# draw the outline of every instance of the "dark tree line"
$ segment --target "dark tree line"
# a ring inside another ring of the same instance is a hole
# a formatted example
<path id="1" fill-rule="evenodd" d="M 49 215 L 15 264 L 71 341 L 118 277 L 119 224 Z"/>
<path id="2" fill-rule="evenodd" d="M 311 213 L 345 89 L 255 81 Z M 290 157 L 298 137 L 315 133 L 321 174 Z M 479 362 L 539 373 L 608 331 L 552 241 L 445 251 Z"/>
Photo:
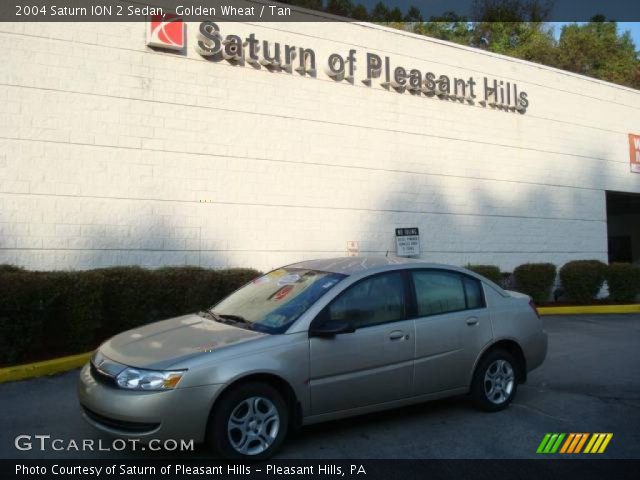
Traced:
<path id="1" fill-rule="evenodd" d="M 640 58 L 629 32 L 619 32 L 616 21 L 607 21 L 603 16 L 596 16 L 589 22 L 564 25 L 559 33 L 549 23 L 552 5 L 551 0 L 474 0 L 472 7 L 472 21 L 453 12 L 448 12 L 440 16 L 432 16 L 425 20 L 420 9 L 413 5 L 404 13 L 398 8 L 388 8 L 382 0 L 369 10 L 363 5 L 350 0 L 280 0 L 281 2 L 296 5 L 358 20 L 382 23 L 403 30 L 523 59 L 635 88 L 640 88 Z"/>
<path id="2" fill-rule="evenodd" d="M 379 2 L 369 11 L 362 3 L 355 3 L 349 0 L 280 0 L 280 3 L 284 3 L 327 12 L 336 15 L 351 18 L 355 20 L 387 23 L 396 22 L 423 22 L 423 17 L 418 7 L 412 6 L 404 14 L 398 7 L 392 8 L 387 7 L 383 1 Z"/>

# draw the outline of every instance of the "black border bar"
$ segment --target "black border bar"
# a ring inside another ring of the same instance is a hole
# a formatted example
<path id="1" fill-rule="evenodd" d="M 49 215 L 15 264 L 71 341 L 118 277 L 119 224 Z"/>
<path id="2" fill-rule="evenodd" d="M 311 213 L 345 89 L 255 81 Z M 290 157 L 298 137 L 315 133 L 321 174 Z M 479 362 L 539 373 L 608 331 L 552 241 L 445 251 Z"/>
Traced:
<path id="1" fill-rule="evenodd" d="M 196 21 L 212 20 L 234 22 L 323 22 L 351 21 L 355 19 L 331 14 L 338 13 L 349 15 L 349 13 L 329 8 L 327 0 L 323 4 L 322 11 L 308 9 L 301 6 L 312 4 L 301 0 L 283 0 L 279 2 L 271 0 L 3 0 L 0 4 L 0 22 L 147 22 L 152 9 L 166 13 L 180 13 L 185 21 Z M 497 21 L 509 21 L 510 15 L 504 16 L 500 7 L 501 3 L 521 6 L 516 9 L 523 21 L 536 20 L 536 12 L 543 11 L 542 21 L 551 22 L 577 22 L 588 21 L 597 15 L 610 20 L 630 22 L 640 21 L 640 2 L 627 0 L 450 0 L 444 2 L 436 2 L 421 0 L 389 0 L 381 2 L 391 11 L 397 8 L 405 17 L 409 12 L 408 5 L 417 7 L 424 21 L 455 17 L 468 21 L 483 21 L 477 4 L 487 4 L 495 6 L 493 12 L 497 12 Z M 370 13 L 374 11 L 374 6 L 380 0 L 350 0 L 353 6 L 361 4 Z M 532 2 L 542 8 L 532 10 L 526 6 Z"/>
<path id="2" fill-rule="evenodd" d="M 241 478 L 249 480 L 321 478 L 325 480 L 429 480 L 452 479 L 494 480 L 498 479 L 539 480 L 547 479 L 578 480 L 612 479 L 619 480 L 636 479 L 640 460 L 583 459 L 545 459 L 535 460 L 302 460 L 274 460 L 252 463 L 193 460 L 47 460 L 0 460 L 0 478 L 51 479 L 114 479 L 137 478 L 158 480 L 169 479 L 226 479 Z M 277 468 L 313 467 L 311 474 L 287 473 Z M 197 468 L 216 467 L 222 469 L 217 473 L 198 472 Z"/>

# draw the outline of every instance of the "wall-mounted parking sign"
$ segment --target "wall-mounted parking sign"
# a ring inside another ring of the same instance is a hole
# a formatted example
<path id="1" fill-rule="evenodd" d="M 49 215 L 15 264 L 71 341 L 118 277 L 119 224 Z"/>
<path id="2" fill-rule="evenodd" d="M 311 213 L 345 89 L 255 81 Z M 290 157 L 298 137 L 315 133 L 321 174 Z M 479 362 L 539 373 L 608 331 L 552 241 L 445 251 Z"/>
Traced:
<path id="1" fill-rule="evenodd" d="M 395 228 L 396 236 L 396 256 L 407 257 L 416 256 L 420 255 L 419 228 Z"/>

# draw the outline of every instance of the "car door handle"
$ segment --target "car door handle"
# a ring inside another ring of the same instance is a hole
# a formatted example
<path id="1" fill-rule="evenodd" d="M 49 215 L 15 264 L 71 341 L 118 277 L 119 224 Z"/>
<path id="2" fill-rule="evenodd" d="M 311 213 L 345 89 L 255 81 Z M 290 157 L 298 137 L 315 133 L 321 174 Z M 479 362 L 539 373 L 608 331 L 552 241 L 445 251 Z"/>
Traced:
<path id="1" fill-rule="evenodd" d="M 398 330 L 394 331 L 392 331 L 389 335 L 389 339 L 393 341 L 396 341 L 404 339 L 409 339 L 409 335 L 405 334 L 405 332 Z"/>
<path id="2" fill-rule="evenodd" d="M 466 320 L 466 324 L 472 326 L 472 325 L 476 325 L 479 321 L 478 317 L 468 317 Z"/>

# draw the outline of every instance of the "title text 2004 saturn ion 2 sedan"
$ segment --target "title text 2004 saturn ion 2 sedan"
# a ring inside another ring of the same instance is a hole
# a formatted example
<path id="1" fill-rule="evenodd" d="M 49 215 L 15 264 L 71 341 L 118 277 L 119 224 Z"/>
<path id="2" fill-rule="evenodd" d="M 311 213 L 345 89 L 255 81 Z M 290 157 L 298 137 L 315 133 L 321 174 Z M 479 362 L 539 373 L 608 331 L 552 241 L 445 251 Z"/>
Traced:
<path id="1" fill-rule="evenodd" d="M 281 446 L 289 428 L 465 393 L 484 411 L 503 410 L 513 399 L 519 382 L 524 382 L 529 371 L 539 366 L 546 356 L 547 338 L 534 306 L 526 295 L 506 291 L 488 280 L 465 269 L 396 258 L 358 257 L 307 261 L 275 270 L 243 286 L 208 311 L 154 323 L 117 335 L 103 344 L 80 374 L 79 397 L 87 422 L 100 429 L 120 437 L 189 439 L 208 442 L 218 453 L 229 458 L 267 458 Z"/>

